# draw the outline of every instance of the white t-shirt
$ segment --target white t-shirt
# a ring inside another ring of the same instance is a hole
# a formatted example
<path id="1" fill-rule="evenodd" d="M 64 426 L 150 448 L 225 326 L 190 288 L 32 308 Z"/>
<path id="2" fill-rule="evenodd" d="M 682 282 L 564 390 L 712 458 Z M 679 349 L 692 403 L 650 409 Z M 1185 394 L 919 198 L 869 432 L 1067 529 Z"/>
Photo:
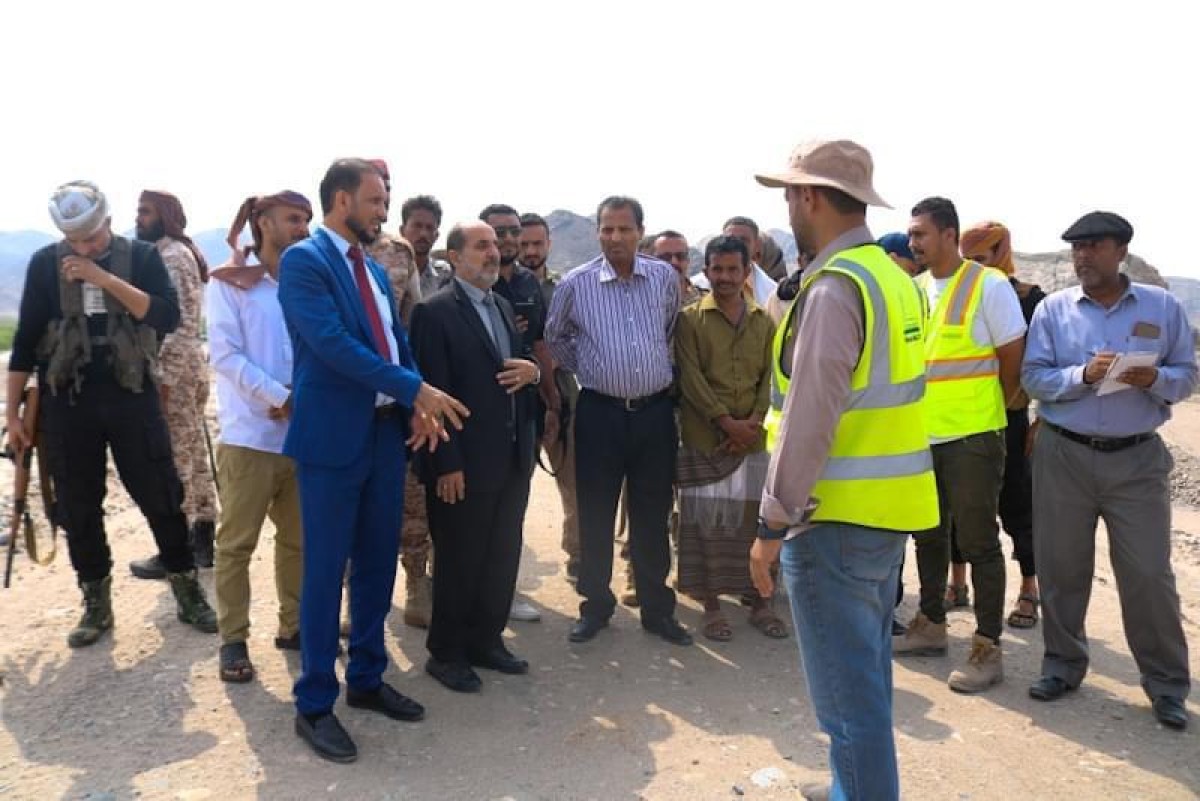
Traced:
<path id="1" fill-rule="evenodd" d="M 1005 276 L 993 270 L 988 270 L 984 277 L 981 313 L 974 318 L 971 331 L 972 338 L 977 345 L 998 348 L 1010 343 L 1024 335 L 1027 328 L 1018 296 Z M 957 273 L 949 277 L 940 279 L 934 278 L 926 285 L 930 309 L 936 309 L 940 297 L 957 275 Z"/>

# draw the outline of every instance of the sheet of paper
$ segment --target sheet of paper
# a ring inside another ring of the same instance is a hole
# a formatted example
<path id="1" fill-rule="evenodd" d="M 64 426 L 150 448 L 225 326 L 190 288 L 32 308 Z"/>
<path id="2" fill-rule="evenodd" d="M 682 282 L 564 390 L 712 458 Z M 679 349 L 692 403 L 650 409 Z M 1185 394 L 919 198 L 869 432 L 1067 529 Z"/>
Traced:
<path id="1" fill-rule="evenodd" d="M 1134 367 L 1149 367 L 1156 366 L 1159 357 L 1157 352 L 1135 351 L 1117 356 L 1097 389 L 1097 395 L 1101 396 L 1124 390 L 1131 389 L 1131 385 L 1119 382 L 1117 378 L 1127 370 Z"/>

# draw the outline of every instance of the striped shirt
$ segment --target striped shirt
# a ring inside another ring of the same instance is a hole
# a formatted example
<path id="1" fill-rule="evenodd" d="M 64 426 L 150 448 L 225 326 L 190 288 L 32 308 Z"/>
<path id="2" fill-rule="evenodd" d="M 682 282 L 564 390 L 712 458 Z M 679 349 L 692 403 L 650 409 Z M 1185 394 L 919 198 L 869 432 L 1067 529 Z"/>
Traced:
<path id="1" fill-rule="evenodd" d="M 681 299 L 678 276 L 670 264 L 638 254 L 630 278 L 619 278 L 603 255 L 571 271 L 560 282 L 553 295 L 544 337 L 556 362 L 576 374 L 582 388 L 620 398 L 640 398 L 666 389 L 673 380 L 671 338 Z"/>

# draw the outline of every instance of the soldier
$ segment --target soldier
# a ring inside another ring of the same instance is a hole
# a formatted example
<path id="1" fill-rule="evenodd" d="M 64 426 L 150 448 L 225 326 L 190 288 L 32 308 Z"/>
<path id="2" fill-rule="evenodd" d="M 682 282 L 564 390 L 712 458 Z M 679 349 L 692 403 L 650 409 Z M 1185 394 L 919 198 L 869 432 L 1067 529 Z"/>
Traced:
<path id="1" fill-rule="evenodd" d="M 203 288 L 208 278 L 207 264 L 200 250 L 185 232 L 186 218 L 180 200 L 168 192 L 145 190 L 139 198 L 135 227 L 137 239 L 154 245 L 161 255 L 178 296 L 180 308 L 180 325 L 164 338 L 159 355 L 161 400 L 170 435 L 175 467 L 184 486 L 184 511 L 191 523 L 190 534 L 196 565 L 208 568 L 213 567 L 216 508 L 215 488 L 205 440 L 204 414 L 209 392 L 207 360 L 200 334 Z M 159 555 L 129 563 L 131 572 L 140 579 L 161 579 L 167 575 Z"/>
<path id="2" fill-rule="evenodd" d="M 432 550 L 425 491 L 413 470 L 409 469 L 405 475 L 404 516 L 401 533 L 401 564 L 405 573 L 406 598 L 402 620 L 408 625 L 424 629 L 429 627 L 432 614 L 432 584 L 428 571 Z M 386 271 L 399 308 L 401 320 L 407 330 L 414 307 L 423 297 L 415 250 L 406 238 L 383 233 L 366 250 Z"/>
<path id="3" fill-rule="evenodd" d="M 36 370 L 42 397 L 41 425 L 72 564 L 81 587 L 85 612 L 67 640 L 71 648 L 94 644 L 113 624 L 111 597 L 111 558 L 103 522 L 103 502 L 106 491 L 106 449 L 111 448 L 122 482 L 151 527 L 176 602 L 178 619 L 210 634 L 217 631 L 216 618 L 198 581 L 181 504 L 183 490 L 171 458 L 170 440 L 154 378 L 159 340 L 179 324 L 179 305 L 161 256 L 152 246 L 113 235 L 107 199 L 94 183 L 79 180 L 57 188 L 49 203 L 50 214 L 65 238 L 34 253 L 28 268 L 8 372 L 7 397 L 19 399 L 31 373 Z M 16 404 L 8 405 L 9 446 L 18 451 L 28 444 L 34 432 L 24 430 Z"/>

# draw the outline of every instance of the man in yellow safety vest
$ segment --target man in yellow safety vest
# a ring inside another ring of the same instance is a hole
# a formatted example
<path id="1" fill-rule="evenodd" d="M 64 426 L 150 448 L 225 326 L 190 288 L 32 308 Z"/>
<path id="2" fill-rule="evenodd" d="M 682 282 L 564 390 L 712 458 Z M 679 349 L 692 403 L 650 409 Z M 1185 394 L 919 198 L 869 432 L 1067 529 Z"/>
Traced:
<path id="1" fill-rule="evenodd" d="M 940 501 L 940 526 L 915 536 L 920 588 L 920 609 L 905 633 L 894 639 L 893 652 L 898 655 L 941 655 L 947 653 L 946 614 L 943 604 L 950 553 L 950 532 L 953 525 L 960 551 L 970 565 L 975 594 L 976 629 L 966 666 L 950 674 L 948 685 L 957 692 L 980 692 L 1003 680 L 1002 653 L 999 644 L 1003 623 L 1005 567 L 997 523 L 998 501 L 1005 466 L 1006 405 L 1021 403 L 1020 372 L 1026 326 L 1017 296 L 1002 272 L 962 258 L 959 252 L 959 219 L 953 203 L 943 197 L 925 198 L 913 208 L 909 231 L 911 248 L 918 265 L 927 268 L 915 280 L 927 296 L 930 318 L 925 347 L 927 388 L 924 407 Z"/>
<path id="2" fill-rule="evenodd" d="M 887 206 L 872 187 L 873 164 L 868 151 L 851 141 L 811 142 L 795 149 L 786 172 L 757 177 L 766 186 L 784 187 L 793 231 L 801 251 L 816 254 L 802 274 L 799 293 L 772 356 L 784 402 L 762 501 L 758 537 L 751 549 L 751 571 L 756 587 L 767 598 L 773 589 L 770 565 L 780 556 L 812 702 L 821 728 L 830 736 L 833 779 L 829 798 L 895 799 L 900 795 L 892 728 L 891 615 L 907 533 L 935 527 L 938 517 L 936 487 L 921 405 L 924 388 L 924 315 L 919 290 L 877 245 L 865 223 L 867 205 Z"/>

